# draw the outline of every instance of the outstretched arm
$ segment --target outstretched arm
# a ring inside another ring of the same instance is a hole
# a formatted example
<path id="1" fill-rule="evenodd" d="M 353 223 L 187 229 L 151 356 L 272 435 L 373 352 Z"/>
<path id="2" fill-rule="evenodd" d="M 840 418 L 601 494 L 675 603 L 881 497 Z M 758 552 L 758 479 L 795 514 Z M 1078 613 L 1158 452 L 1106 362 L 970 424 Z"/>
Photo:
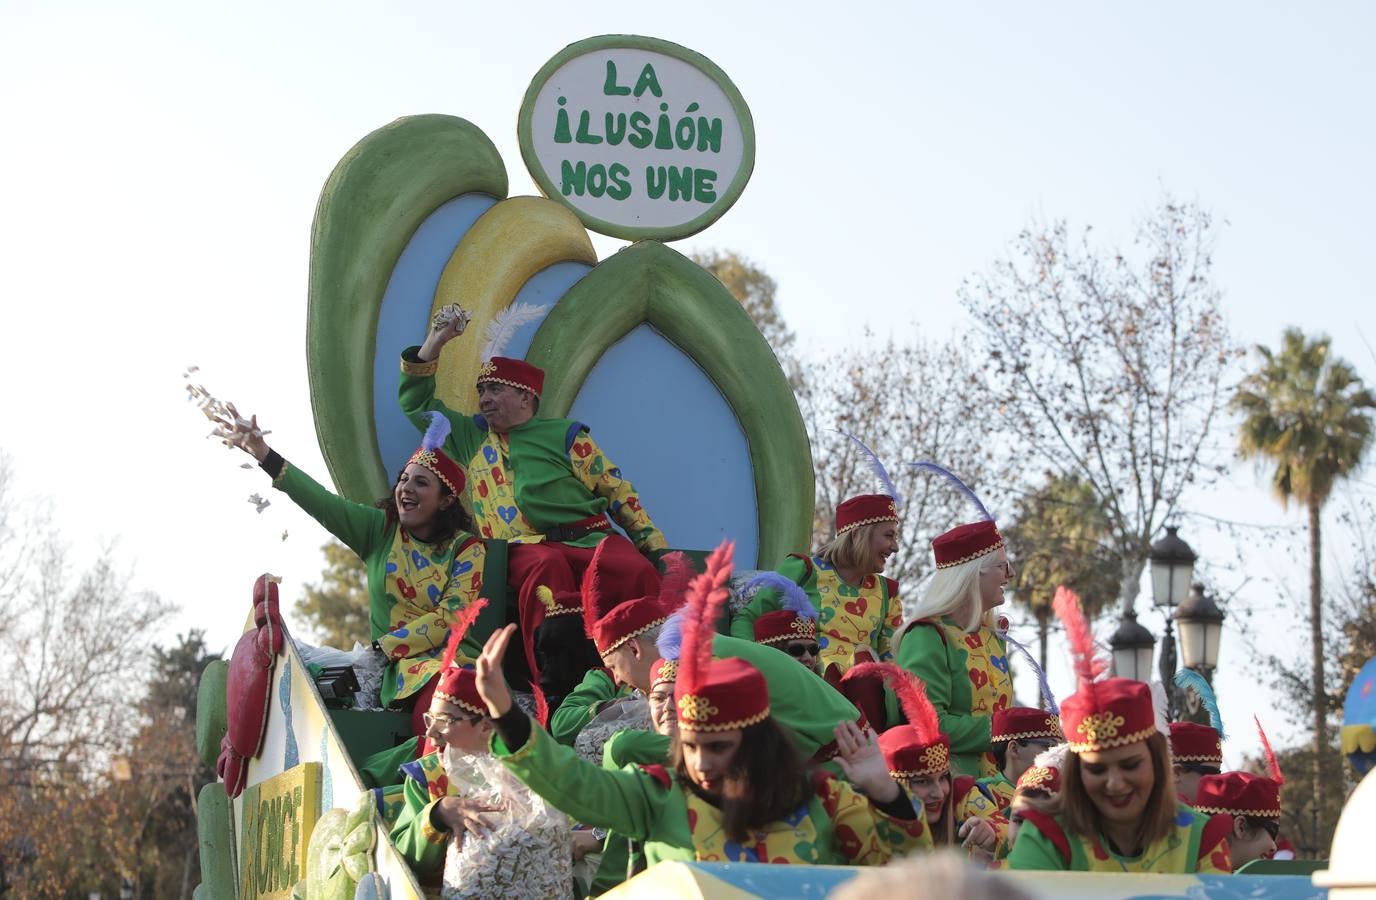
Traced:
<path id="1" fill-rule="evenodd" d="M 641 504 L 639 496 L 631 482 L 623 477 L 619 467 L 606 457 L 602 450 L 585 430 L 575 436 L 569 451 L 569 457 L 573 472 L 590 492 L 608 500 L 608 511 L 642 553 L 667 549 L 668 545 L 662 533 L 655 525 Z"/>
<path id="2" fill-rule="evenodd" d="M 401 409 L 417 428 L 424 432 L 428 424 L 425 413 L 438 411 L 450 421 L 452 430 L 445 446 L 446 451 L 458 461 L 467 461 L 463 449 L 473 442 L 477 430 L 467 415 L 451 409 L 436 397 L 436 376 L 440 351 L 450 341 L 462 333 L 466 320 L 457 319 L 432 328 L 422 346 L 405 348 L 401 356 L 401 372 L 398 385 L 398 398 Z"/>
<path id="3" fill-rule="evenodd" d="M 228 408 L 235 421 L 217 420 L 226 434 L 225 442 L 228 446 L 237 447 L 252 456 L 273 479 L 273 486 L 287 494 L 292 500 L 359 556 L 366 559 L 385 538 L 386 530 L 385 514 L 376 508 L 352 502 L 336 495 L 293 466 L 272 450 L 263 437 L 255 415 L 246 420 L 239 415 L 231 403 Z"/>

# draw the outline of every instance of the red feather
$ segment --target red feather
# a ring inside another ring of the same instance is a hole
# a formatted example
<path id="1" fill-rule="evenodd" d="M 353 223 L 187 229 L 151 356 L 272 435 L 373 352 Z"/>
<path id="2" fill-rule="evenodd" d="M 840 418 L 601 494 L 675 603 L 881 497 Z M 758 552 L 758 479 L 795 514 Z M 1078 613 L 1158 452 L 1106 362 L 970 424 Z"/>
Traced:
<path id="1" fill-rule="evenodd" d="M 537 684 L 533 684 L 532 687 L 535 703 L 536 711 L 536 719 L 541 726 L 548 727 L 548 721 L 549 713 L 548 704 L 544 692 Z"/>
<path id="2" fill-rule="evenodd" d="M 843 683 L 853 678 L 871 676 L 882 677 L 887 685 L 895 694 L 904 715 L 924 744 L 937 740 L 940 730 L 937 712 L 928 697 L 924 683 L 911 672 L 892 663 L 865 662 L 854 665 L 842 678 Z"/>
<path id="3" fill-rule="evenodd" d="M 687 590 L 696 573 L 688 556 L 680 550 L 663 556 L 664 573 L 661 577 L 658 598 L 666 610 L 676 610 L 684 603 Z"/>
<path id="4" fill-rule="evenodd" d="M 1071 650 L 1074 669 L 1080 689 L 1092 683 L 1107 670 L 1107 663 L 1098 656 L 1091 628 L 1083 613 L 1078 595 L 1061 584 L 1056 590 L 1053 600 L 1053 610 L 1065 628 Z"/>
<path id="5" fill-rule="evenodd" d="M 1284 784 L 1284 779 L 1276 756 L 1270 744 L 1266 734 L 1258 718 L 1254 714 L 1254 718 L 1263 747 L 1267 766 L 1270 778 L 1279 784 Z"/>
<path id="6" fill-rule="evenodd" d="M 450 625 L 448 642 L 441 660 L 441 671 L 447 669 L 452 665 L 462 641 L 466 633 L 476 620 L 481 611 L 487 604 L 486 598 L 479 598 L 462 608 L 454 615 Z"/>
<path id="7" fill-rule="evenodd" d="M 600 608 L 602 591 L 601 568 L 601 560 L 604 550 L 608 545 L 608 541 L 602 541 L 598 545 L 589 564 L 584 573 L 581 585 L 581 603 L 586 635 L 591 638 L 594 632 L 594 625 L 605 611 Z"/>
<path id="8" fill-rule="evenodd" d="M 687 602 L 682 612 L 681 629 L 682 643 L 679 661 L 678 681 L 683 691 L 692 691 L 704 679 L 712 658 L 712 638 L 715 631 L 715 623 L 729 596 L 728 582 L 732 572 L 734 541 L 726 540 L 714 550 L 708 558 L 705 572 L 692 579 L 687 594 Z"/>

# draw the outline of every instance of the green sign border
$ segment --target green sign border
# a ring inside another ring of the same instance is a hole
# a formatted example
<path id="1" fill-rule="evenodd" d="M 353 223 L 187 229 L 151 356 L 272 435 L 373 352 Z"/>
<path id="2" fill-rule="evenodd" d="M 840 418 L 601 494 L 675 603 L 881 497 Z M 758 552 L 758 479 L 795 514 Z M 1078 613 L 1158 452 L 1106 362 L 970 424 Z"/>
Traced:
<path id="1" fill-rule="evenodd" d="M 753 171 L 755 156 L 755 135 L 753 121 L 748 105 L 725 72 L 709 59 L 683 46 L 659 39 L 633 35 L 602 35 L 573 43 L 554 56 L 539 70 L 525 93 L 518 116 L 517 131 L 520 150 L 527 169 L 546 197 L 569 207 L 589 229 L 608 236 L 628 240 L 650 239 L 663 241 L 686 238 L 705 229 L 732 207 L 743 191 Z M 568 201 L 543 167 L 534 150 L 531 124 L 534 104 L 540 91 L 551 76 L 570 60 L 608 49 L 631 49 L 657 52 L 680 60 L 696 68 L 716 83 L 726 95 L 740 123 L 743 145 L 741 165 L 733 180 L 709 209 L 689 222 L 669 227 L 640 227 L 614 223 L 595 218 Z"/>

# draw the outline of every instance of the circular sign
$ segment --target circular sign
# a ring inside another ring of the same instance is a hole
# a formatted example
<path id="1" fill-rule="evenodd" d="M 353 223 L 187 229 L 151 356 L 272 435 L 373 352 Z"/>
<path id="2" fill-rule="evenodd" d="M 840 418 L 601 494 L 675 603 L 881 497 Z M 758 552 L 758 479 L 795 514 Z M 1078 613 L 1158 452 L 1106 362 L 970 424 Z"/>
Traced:
<path id="1" fill-rule="evenodd" d="M 637 36 L 609 35 L 585 39 L 562 50 L 538 72 L 524 96 L 518 120 L 519 144 L 527 167 L 545 195 L 570 207 L 590 230 L 617 238 L 670 240 L 686 237 L 704 229 L 729 209 L 743 190 L 754 165 L 754 129 L 748 106 L 724 72 L 702 55 L 667 41 Z"/>

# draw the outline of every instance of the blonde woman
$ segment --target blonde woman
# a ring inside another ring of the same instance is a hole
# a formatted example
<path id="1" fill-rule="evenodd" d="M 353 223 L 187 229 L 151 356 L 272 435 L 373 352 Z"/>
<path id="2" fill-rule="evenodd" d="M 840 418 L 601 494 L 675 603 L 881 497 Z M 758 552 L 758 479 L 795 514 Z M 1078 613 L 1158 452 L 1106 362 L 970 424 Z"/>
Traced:
<path id="1" fill-rule="evenodd" d="M 1004 602 L 1003 589 L 1013 575 L 1002 537 L 992 519 L 959 526 L 931 541 L 937 570 L 913 617 L 896 638 L 896 663 L 922 679 L 939 718 L 941 731 L 950 738 L 953 768 L 960 774 L 990 779 L 998 772 L 991 745 L 991 716 L 1011 704 L 1012 690 L 1005 645 L 994 610 Z M 891 693 L 887 697 L 889 721 L 895 721 L 899 706 Z"/>

